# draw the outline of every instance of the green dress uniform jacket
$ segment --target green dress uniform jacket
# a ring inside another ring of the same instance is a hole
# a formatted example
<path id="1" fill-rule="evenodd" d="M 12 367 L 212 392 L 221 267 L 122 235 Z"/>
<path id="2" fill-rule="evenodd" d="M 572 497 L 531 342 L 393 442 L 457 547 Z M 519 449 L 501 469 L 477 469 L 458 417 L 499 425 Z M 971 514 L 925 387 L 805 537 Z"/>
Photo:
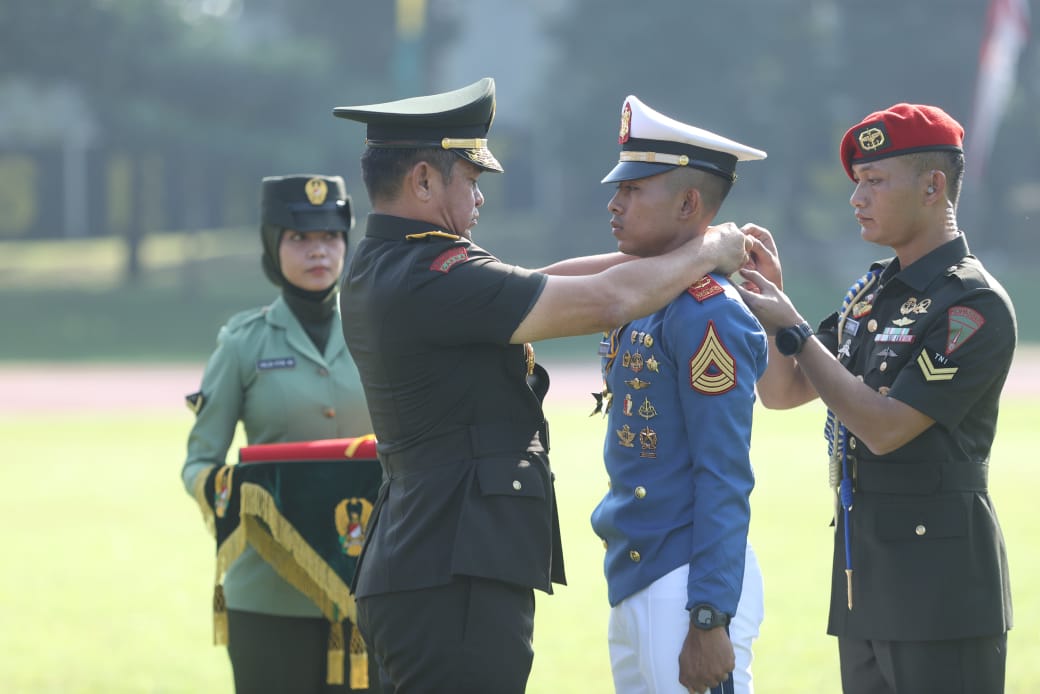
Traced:
<path id="1" fill-rule="evenodd" d="M 962 234 L 902 270 L 897 259 L 875 263 L 872 269 L 881 272 L 875 285 L 852 305 L 839 342 L 837 313 L 821 323 L 820 336 L 846 367 L 872 388 L 906 404 L 934 419 L 935 424 L 900 449 L 877 456 L 850 431 L 846 449 L 854 490 L 849 522 L 853 574 L 851 611 L 847 600 L 843 513 L 837 514 L 829 634 L 850 638 L 905 641 L 957 639 L 1000 634 L 1012 627 L 1012 612 L 1005 544 L 987 485 L 990 451 L 996 427 L 999 398 L 1011 364 L 1017 337 L 1015 313 L 1007 293 L 970 253 Z"/>
<path id="2" fill-rule="evenodd" d="M 551 592 L 551 582 L 563 583 L 564 578 L 547 435 L 540 399 L 548 386 L 545 371 L 535 364 L 531 346 L 509 344 L 510 337 L 539 297 L 547 277 L 503 262 L 471 242 L 428 223 L 373 213 L 368 219 L 366 237 L 358 244 L 341 292 L 344 334 L 362 375 L 385 481 L 369 524 L 368 537 L 355 575 L 356 597 L 445 585 L 456 576 L 478 576 Z"/>
<path id="3" fill-rule="evenodd" d="M 359 436 L 372 432 L 357 369 L 343 342 L 339 309 L 335 310 L 325 354 L 320 354 L 282 297 L 278 297 L 271 305 L 235 314 L 219 331 L 216 349 L 205 368 L 201 388 L 201 403 L 197 405 L 197 417 L 189 437 L 182 478 L 190 494 L 197 475 L 205 475 L 215 466 L 224 464 L 238 422 L 242 421 L 248 445 Z M 322 617 L 322 613 L 310 600 L 283 579 L 250 547 L 230 566 L 223 585 L 228 608 L 284 616 Z"/>

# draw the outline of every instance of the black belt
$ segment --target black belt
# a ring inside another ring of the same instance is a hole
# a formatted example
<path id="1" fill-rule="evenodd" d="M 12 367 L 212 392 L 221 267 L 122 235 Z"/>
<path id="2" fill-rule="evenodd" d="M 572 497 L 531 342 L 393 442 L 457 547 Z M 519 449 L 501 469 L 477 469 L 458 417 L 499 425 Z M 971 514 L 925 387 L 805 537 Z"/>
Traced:
<path id="1" fill-rule="evenodd" d="M 519 429 L 515 423 L 504 423 L 463 426 L 432 436 L 402 450 L 390 451 L 379 450 L 381 446 L 377 444 L 378 456 L 388 476 L 397 476 L 418 470 L 427 470 L 432 467 L 504 453 L 523 455 L 530 451 L 548 453 L 548 435 L 547 422 L 543 422 L 541 426 L 531 434 L 530 438 Z"/>
<path id="2" fill-rule="evenodd" d="M 863 461 L 852 459 L 855 491 L 871 493 L 910 494 L 931 494 L 946 491 L 966 491 L 985 492 L 988 488 L 988 460 L 966 461 L 942 461 L 911 463 L 899 462 Z"/>

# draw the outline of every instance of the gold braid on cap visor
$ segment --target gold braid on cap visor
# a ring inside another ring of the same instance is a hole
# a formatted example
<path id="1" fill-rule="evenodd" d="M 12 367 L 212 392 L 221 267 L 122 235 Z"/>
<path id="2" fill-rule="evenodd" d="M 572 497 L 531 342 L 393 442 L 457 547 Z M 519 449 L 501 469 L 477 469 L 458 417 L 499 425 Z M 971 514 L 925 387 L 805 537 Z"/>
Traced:
<path id="1" fill-rule="evenodd" d="M 463 149 L 474 150 L 487 148 L 488 139 L 474 138 L 465 139 L 459 138 L 443 138 L 440 144 L 442 148 L 446 150 L 451 149 Z"/>
<path id="2" fill-rule="evenodd" d="M 659 163 L 677 166 L 687 166 L 690 162 L 688 155 L 678 155 L 663 153 L 629 151 L 620 151 L 619 162 L 636 162 Z"/>
<path id="3" fill-rule="evenodd" d="M 624 150 L 619 153 L 619 162 L 635 162 L 656 163 L 677 166 L 690 166 L 708 171 L 733 180 L 737 179 L 735 174 L 724 170 L 714 163 L 698 160 L 692 160 L 686 155 L 677 155 L 668 153 L 646 152 Z"/>

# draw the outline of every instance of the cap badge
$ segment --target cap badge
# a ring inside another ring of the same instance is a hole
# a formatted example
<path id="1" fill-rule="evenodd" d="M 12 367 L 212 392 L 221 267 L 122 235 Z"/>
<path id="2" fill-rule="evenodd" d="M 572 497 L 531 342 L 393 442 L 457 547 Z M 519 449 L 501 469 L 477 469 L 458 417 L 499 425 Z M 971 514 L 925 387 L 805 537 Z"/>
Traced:
<path id="1" fill-rule="evenodd" d="M 621 119 L 619 134 L 619 144 L 624 144 L 629 140 L 630 134 L 630 129 L 632 114 L 632 110 L 630 105 L 627 101 L 623 108 Z"/>
<path id="2" fill-rule="evenodd" d="M 889 144 L 886 129 L 882 121 L 862 129 L 858 135 L 858 141 L 861 149 L 865 152 L 873 152 L 884 148 Z"/>
<path id="3" fill-rule="evenodd" d="M 326 182 L 320 178 L 310 178 L 305 185 L 305 191 L 308 199 L 311 204 L 317 206 L 324 204 L 327 196 L 328 190 Z"/>

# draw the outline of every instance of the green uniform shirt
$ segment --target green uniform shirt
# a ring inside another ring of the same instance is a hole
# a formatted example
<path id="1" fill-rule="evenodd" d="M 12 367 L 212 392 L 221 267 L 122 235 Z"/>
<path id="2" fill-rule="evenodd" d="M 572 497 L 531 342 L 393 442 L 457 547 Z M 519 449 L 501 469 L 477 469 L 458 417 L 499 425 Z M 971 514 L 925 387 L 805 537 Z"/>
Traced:
<path id="1" fill-rule="evenodd" d="M 243 423 L 248 445 L 359 436 L 372 432 L 357 369 L 344 343 L 338 305 L 335 311 L 325 354 L 321 355 L 281 296 L 270 305 L 236 314 L 219 331 L 216 349 L 206 365 L 201 386 L 202 404 L 189 437 L 182 478 L 190 494 L 197 474 L 206 474 L 212 465 L 224 464 L 239 421 Z M 287 616 L 322 616 L 318 608 L 284 580 L 249 546 L 230 568 L 223 584 L 228 608 Z"/>

